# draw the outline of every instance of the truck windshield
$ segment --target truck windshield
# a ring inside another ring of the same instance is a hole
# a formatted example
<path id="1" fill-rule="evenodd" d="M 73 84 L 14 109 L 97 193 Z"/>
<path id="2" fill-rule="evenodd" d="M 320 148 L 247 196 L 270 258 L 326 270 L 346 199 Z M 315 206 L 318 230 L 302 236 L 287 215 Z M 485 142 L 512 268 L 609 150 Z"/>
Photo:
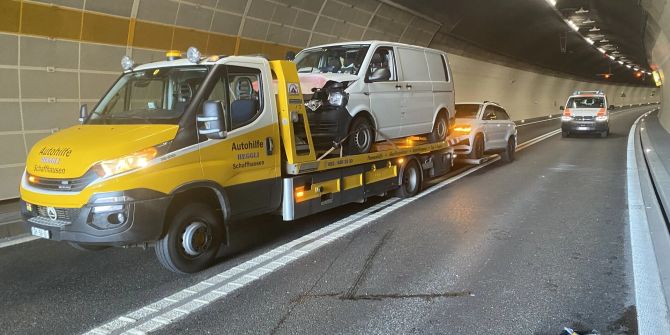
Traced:
<path id="1" fill-rule="evenodd" d="M 140 123 L 163 124 L 176 124 L 202 83 L 208 72 L 208 67 L 191 67 L 176 68 L 157 68 L 127 73 L 122 76 L 100 102 L 87 120 L 86 124 L 133 124 Z"/>
<path id="2" fill-rule="evenodd" d="M 568 108 L 604 108 L 605 106 L 604 97 L 571 97 L 568 102 L 566 106 Z"/>
<path id="3" fill-rule="evenodd" d="M 361 66 L 369 48 L 369 45 L 339 45 L 313 49 L 303 50 L 297 55 L 294 61 L 297 65 L 298 73 L 344 73 L 356 75 L 359 73 Z"/>
<path id="4" fill-rule="evenodd" d="M 472 119 L 476 118 L 476 116 L 480 108 L 480 104 L 456 104 L 455 108 L 456 112 L 455 117 L 458 118 L 467 118 Z"/>

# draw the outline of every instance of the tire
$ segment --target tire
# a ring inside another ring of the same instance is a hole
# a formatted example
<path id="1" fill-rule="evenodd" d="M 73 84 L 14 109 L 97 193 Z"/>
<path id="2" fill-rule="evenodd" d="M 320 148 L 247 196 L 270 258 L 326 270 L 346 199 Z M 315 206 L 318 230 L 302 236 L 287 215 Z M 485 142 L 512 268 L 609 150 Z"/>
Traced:
<path id="1" fill-rule="evenodd" d="M 202 203 L 191 203 L 180 208 L 169 222 L 168 230 L 164 237 L 157 242 L 155 248 L 156 255 L 162 266 L 171 271 L 179 273 L 192 273 L 200 271 L 208 267 L 214 262 L 223 239 L 223 224 L 221 219 L 211 207 Z"/>
<path id="2" fill-rule="evenodd" d="M 500 155 L 503 162 L 508 163 L 514 161 L 515 157 L 516 146 L 516 142 L 515 138 L 512 136 L 508 139 L 506 149 Z"/>
<path id="3" fill-rule="evenodd" d="M 448 135 L 449 123 L 443 112 L 440 112 L 437 117 L 432 131 L 429 136 L 429 140 L 431 143 L 442 142 L 446 140 Z"/>
<path id="4" fill-rule="evenodd" d="M 418 163 L 414 160 L 409 160 L 406 165 L 402 169 L 402 174 L 400 186 L 397 192 L 397 196 L 401 198 L 409 198 L 414 196 L 420 192 L 422 183 L 422 171 Z"/>
<path id="5" fill-rule="evenodd" d="M 609 136 L 609 129 L 606 130 L 601 132 L 600 135 L 601 138 L 605 138 Z"/>
<path id="6" fill-rule="evenodd" d="M 563 139 L 564 138 L 568 138 L 570 135 L 571 134 L 567 131 L 562 131 L 561 135 Z"/>
<path id="7" fill-rule="evenodd" d="M 104 250 L 110 248 L 110 246 L 96 245 L 89 244 L 85 244 L 74 242 L 66 242 L 73 248 L 82 251 L 91 252 Z"/>
<path id="8" fill-rule="evenodd" d="M 358 117 L 353 120 L 350 129 L 350 134 L 346 144 L 347 153 L 352 155 L 363 154 L 370 152 L 375 141 L 375 133 L 369 120 L 365 117 Z"/>
<path id="9" fill-rule="evenodd" d="M 482 158 L 484 154 L 485 148 L 484 140 L 482 136 L 478 134 L 475 138 L 474 145 L 473 143 L 472 149 L 469 155 L 469 158 L 474 159 L 478 159 Z"/>

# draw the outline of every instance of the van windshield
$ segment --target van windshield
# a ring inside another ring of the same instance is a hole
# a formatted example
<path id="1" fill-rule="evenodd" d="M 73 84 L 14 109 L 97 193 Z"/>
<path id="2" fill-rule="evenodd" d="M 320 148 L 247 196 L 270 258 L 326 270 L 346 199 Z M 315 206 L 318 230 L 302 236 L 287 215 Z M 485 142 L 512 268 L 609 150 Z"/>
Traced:
<path id="1" fill-rule="evenodd" d="M 192 67 L 176 68 L 159 68 L 127 73 L 122 75 L 93 111 L 85 124 L 136 124 L 140 123 L 155 124 L 176 124 L 199 88 L 208 72 L 208 67 Z"/>
<path id="2" fill-rule="evenodd" d="M 313 49 L 303 50 L 297 55 L 294 61 L 297 65 L 298 73 L 344 73 L 357 75 L 359 72 L 370 45 L 339 45 Z"/>
<path id="3" fill-rule="evenodd" d="M 480 108 L 480 104 L 456 104 L 455 106 L 456 112 L 455 117 L 458 118 L 467 118 L 472 119 L 476 118 L 476 116 Z"/>
<path id="4" fill-rule="evenodd" d="M 571 97 L 567 103 L 566 108 L 604 108 L 605 106 L 604 97 Z"/>

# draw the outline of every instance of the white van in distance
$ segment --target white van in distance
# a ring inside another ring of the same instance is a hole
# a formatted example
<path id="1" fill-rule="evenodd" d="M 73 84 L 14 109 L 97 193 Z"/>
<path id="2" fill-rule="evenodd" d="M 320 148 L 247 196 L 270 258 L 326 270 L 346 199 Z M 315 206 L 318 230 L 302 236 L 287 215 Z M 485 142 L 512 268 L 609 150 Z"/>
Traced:
<path id="1" fill-rule="evenodd" d="M 297 54 L 295 59 L 307 108 L 311 132 L 317 146 L 322 149 L 331 147 L 335 141 L 342 141 L 346 152 L 350 154 L 368 153 L 374 142 L 415 135 L 427 135 L 431 141 L 437 142 L 445 140 L 453 123 L 455 113 L 454 104 L 454 84 L 446 53 L 438 50 L 391 42 L 368 41 L 332 44 L 308 48 Z"/>

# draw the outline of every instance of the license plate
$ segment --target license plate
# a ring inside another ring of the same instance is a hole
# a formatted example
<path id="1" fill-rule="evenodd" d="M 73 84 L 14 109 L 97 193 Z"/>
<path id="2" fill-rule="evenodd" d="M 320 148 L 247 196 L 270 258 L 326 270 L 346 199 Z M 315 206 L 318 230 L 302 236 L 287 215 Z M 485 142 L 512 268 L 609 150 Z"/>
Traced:
<path id="1" fill-rule="evenodd" d="M 581 127 L 577 127 L 577 130 L 589 130 L 592 128 L 584 126 L 579 126 Z"/>
<path id="2" fill-rule="evenodd" d="M 31 234 L 34 236 L 40 237 L 46 239 L 50 239 L 50 231 L 45 229 L 35 227 L 31 227 Z"/>

